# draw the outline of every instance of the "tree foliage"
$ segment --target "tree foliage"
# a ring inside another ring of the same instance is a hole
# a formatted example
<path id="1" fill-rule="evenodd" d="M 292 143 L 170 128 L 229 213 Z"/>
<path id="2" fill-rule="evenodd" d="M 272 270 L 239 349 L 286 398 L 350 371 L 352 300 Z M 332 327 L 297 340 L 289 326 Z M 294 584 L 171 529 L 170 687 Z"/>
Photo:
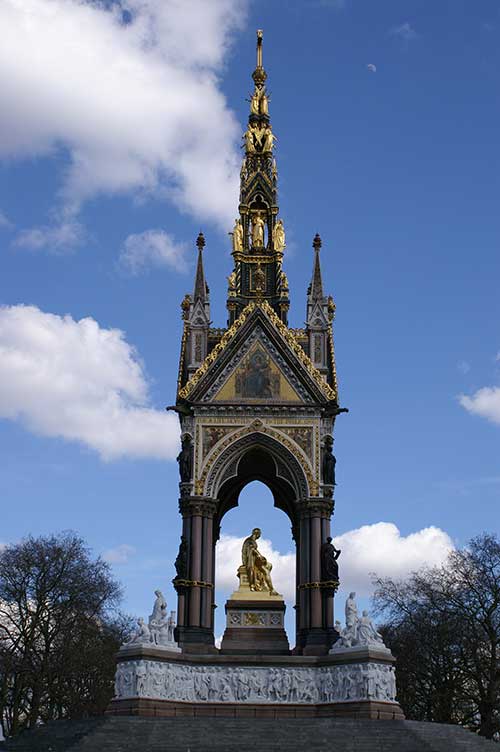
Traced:
<path id="1" fill-rule="evenodd" d="M 128 620 L 116 612 L 122 591 L 110 573 L 109 566 L 100 558 L 94 560 L 82 539 L 70 532 L 57 536 L 29 538 L 0 552 L 0 720 L 5 737 L 41 722 L 66 717 L 79 717 L 103 712 L 113 693 L 114 656 L 130 627 Z"/>
<path id="2" fill-rule="evenodd" d="M 413 574 L 407 581 L 395 581 L 389 578 L 376 580 L 375 605 L 377 612 L 385 617 L 384 637 L 398 659 L 397 668 L 398 698 L 408 718 L 462 724 L 491 739 L 500 733 L 500 542 L 496 536 L 484 534 L 471 540 L 466 548 L 452 552 L 443 566 L 426 569 Z"/>

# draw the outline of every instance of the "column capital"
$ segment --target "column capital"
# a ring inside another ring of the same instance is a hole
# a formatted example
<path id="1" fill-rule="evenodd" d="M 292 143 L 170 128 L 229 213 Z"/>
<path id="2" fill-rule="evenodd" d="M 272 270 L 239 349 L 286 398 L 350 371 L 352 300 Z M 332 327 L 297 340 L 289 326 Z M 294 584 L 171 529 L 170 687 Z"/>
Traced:
<path id="1" fill-rule="evenodd" d="M 298 501 L 297 504 L 300 518 L 311 518 L 318 517 L 329 520 L 333 514 L 334 506 L 334 502 L 330 499 L 320 499 L 316 497 L 309 497 Z"/>
<path id="2" fill-rule="evenodd" d="M 217 509 L 217 500 L 210 497 L 190 496 L 188 497 L 184 497 L 179 500 L 179 510 L 183 518 L 197 516 L 212 518 L 214 517 Z"/>

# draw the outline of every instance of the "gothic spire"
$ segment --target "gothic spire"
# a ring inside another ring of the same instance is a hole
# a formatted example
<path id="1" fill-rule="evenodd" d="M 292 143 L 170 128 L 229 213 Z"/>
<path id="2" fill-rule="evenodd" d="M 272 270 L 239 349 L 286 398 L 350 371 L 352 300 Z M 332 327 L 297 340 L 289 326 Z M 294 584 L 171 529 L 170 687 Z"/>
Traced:
<path id="1" fill-rule="evenodd" d="M 200 230 L 196 243 L 198 250 L 198 256 L 193 299 L 193 303 L 199 300 L 204 304 L 208 301 L 208 288 L 205 277 L 203 262 L 203 249 L 205 245 L 205 241 L 203 233 Z"/>
<path id="2" fill-rule="evenodd" d="M 267 75 L 263 65 L 263 31 L 257 30 L 257 63 L 252 75 L 254 87 L 249 99 L 250 109 L 247 129 L 243 136 L 244 157 L 240 174 L 240 196 L 239 213 L 232 232 L 232 250 L 234 261 L 234 272 L 229 276 L 228 306 L 231 324 L 252 299 L 266 299 L 286 324 L 289 305 L 287 279 L 281 268 L 285 246 L 285 233 L 283 221 L 278 218 L 279 208 L 277 202 L 277 180 L 278 174 L 274 151 L 276 139 L 272 129 L 269 113 L 269 94 L 266 88 Z"/>
<path id="3" fill-rule="evenodd" d="M 313 240 L 314 256 L 313 274 L 311 284 L 311 291 L 310 293 L 312 301 L 321 301 L 324 297 L 319 253 L 322 245 L 321 238 L 317 232 Z"/>

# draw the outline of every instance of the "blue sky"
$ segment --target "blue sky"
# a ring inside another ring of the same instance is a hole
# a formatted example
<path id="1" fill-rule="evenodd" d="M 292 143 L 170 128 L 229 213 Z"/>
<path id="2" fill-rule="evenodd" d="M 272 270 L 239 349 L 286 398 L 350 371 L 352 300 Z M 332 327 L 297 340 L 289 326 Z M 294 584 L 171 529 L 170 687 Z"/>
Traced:
<path id="1" fill-rule="evenodd" d="M 312 237 L 321 233 L 324 285 L 336 300 L 335 338 L 341 401 L 351 412 L 338 418 L 336 430 L 338 496 L 333 531 L 344 539 L 343 567 L 349 584 L 367 593 L 368 571 L 401 574 L 407 566 L 440 559 L 451 542 L 460 546 L 475 533 L 498 530 L 500 478 L 499 138 L 500 10 L 497 2 L 318 0 L 256 2 L 147 0 L 124 3 L 125 17 L 115 3 L 79 4 L 70 0 L 5 0 L 0 11 L 0 22 L 17 46 L 0 51 L 0 303 L 0 453 L 0 543 L 14 542 L 24 536 L 73 528 L 109 559 L 126 592 L 125 607 L 135 613 L 149 612 L 152 591 L 160 585 L 172 603 L 171 579 L 179 532 L 175 423 L 162 409 L 174 401 L 181 325 L 179 303 L 193 283 L 196 236 L 201 227 L 206 238 L 205 260 L 214 325 L 225 325 L 226 276 L 231 272 L 228 235 L 238 202 L 235 187 L 255 54 L 255 28 L 264 28 L 264 52 L 279 173 L 280 206 L 287 233 L 286 266 L 291 292 L 290 326 L 303 325 L 306 287 L 312 270 Z M 238 538 L 259 523 L 278 557 L 292 551 L 288 520 L 271 506 L 267 490 L 255 484 L 244 491 L 240 507 L 226 516 L 222 533 Z M 220 613 L 229 584 L 227 573 L 218 600 Z"/>

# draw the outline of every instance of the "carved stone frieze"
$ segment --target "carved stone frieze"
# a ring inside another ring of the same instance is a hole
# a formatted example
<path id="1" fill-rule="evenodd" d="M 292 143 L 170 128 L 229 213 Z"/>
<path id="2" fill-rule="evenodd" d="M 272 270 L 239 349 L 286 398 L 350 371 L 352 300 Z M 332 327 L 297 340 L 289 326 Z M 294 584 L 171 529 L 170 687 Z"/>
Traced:
<path id="1" fill-rule="evenodd" d="M 176 701 L 232 703 L 237 702 L 260 703 L 328 703 L 358 701 L 371 701 L 394 702 L 396 689 L 394 668 L 389 664 L 371 662 L 336 665 L 325 667 L 285 667 L 192 665 L 179 662 L 158 661 L 143 659 L 118 663 L 115 682 L 115 699 L 144 698 Z"/>

